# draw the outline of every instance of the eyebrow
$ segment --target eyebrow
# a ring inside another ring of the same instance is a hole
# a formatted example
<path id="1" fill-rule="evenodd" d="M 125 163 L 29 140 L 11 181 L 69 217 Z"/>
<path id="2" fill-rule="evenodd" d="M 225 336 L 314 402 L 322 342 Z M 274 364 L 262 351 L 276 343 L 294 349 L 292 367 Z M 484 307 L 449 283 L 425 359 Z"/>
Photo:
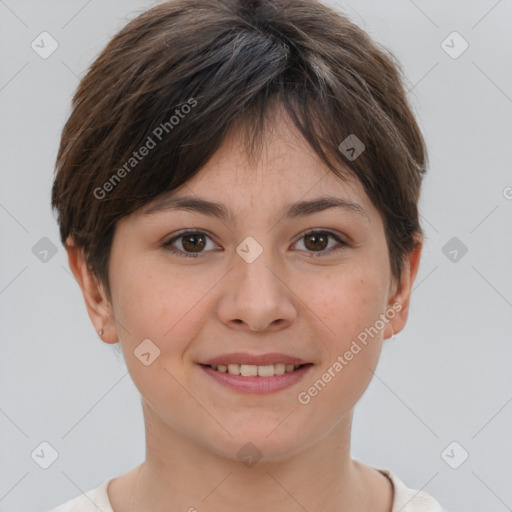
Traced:
<path id="1" fill-rule="evenodd" d="M 181 197 L 166 196 L 156 202 L 150 207 L 144 210 L 144 216 L 171 210 L 182 210 L 189 211 L 212 217 L 216 217 L 226 221 L 234 222 L 235 216 L 225 205 L 196 197 L 187 196 Z M 289 220 L 313 214 L 333 208 L 340 208 L 357 214 L 369 220 L 368 215 L 363 207 L 356 203 L 340 198 L 327 196 L 305 201 L 301 201 L 286 205 L 284 209 L 284 217 Z"/>

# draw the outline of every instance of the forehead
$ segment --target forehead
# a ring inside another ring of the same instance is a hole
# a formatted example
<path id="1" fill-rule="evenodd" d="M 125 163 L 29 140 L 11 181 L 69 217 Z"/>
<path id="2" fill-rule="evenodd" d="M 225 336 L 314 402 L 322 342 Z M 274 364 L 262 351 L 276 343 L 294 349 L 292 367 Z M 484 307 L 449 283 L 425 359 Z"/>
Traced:
<path id="1" fill-rule="evenodd" d="M 262 135 L 262 143 L 254 152 L 248 151 L 245 131 L 238 129 L 232 130 L 219 148 L 197 174 L 173 194 L 193 192 L 202 195 L 227 196 L 234 201 L 238 198 L 255 202 L 267 202 L 289 203 L 306 196 L 310 197 L 332 195 L 355 199 L 368 205 L 369 201 L 361 184 L 347 167 L 338 166 L 343 179 L 336 175 L 313 150 L 291 122 L 281 115 L 268 123 Z"/>

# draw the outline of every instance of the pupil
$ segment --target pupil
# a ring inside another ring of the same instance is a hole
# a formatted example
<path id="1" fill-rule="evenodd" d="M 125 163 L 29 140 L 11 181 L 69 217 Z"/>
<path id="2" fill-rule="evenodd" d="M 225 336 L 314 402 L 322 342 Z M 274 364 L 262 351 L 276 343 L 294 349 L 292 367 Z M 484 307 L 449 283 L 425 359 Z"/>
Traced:
<path id="1" fill-rule="evenodd" d="M 307 235 L 306 239 L 309 240 L 313 240 L 313 246 L 317 245 L 319 241 L 320 240 L 324 242 L 321 247 L 316 246 L 316 249 L 324 249 L 326 245 L 325 244 L 327 237 L 322 234 L 310 234 L 312 235 Z M 315 249 L 315 247 L 310 247 L 309 245 L 311 244 L 306 243 L 306 246 L 308 246 L 308 248 L 311 248 Z"/>
<path id="2" fill-rule="evenodd" d="M 200 252 L 200 249 L 204 248 L 204 237 L 200 235 L 188 235 L 184 237 L 183 243 L 183 247 L 187 250 L 191 250 L 196 252 Z M 197 244 L 197 239 L 198 239 L 202 240 L 198 243 Z M 188 244 L 191 244 L 191 246 L 187 247 Z M 197 249 L 199 248 L 199 251 Z"/>

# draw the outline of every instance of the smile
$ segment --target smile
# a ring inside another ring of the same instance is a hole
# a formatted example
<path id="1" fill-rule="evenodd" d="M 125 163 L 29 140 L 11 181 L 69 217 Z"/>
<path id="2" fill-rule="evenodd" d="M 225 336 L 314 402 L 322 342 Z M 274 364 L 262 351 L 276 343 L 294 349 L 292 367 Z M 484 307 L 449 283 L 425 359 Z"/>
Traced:
<path id="1" fill-rule="evenodd" d="M 222 373 L 228 373 L 232 375 L 240 375 L 244 377 L 262 377 L 266 378 L 275 376 L 276 375 L 282 375 L 286 373 L 290 373 L 300 368 L 305 365 L 297 365 L 281 363 L 274 364 L 262 365 L 240 364 L 229 364 L 207 365 L 215 371 Z"/>
<path id="2" fill-rule="evenodd" d="M 224 388 L 240 393 L 261 394 L 273 393 L 290 387 L 298 383 L 314 365 L 310 363 L 296 365 L 280 363 L 273 364 L 257 365 L 232 363 L 228 364 L 199 364 L 199 366 L 207 376 Z"/>

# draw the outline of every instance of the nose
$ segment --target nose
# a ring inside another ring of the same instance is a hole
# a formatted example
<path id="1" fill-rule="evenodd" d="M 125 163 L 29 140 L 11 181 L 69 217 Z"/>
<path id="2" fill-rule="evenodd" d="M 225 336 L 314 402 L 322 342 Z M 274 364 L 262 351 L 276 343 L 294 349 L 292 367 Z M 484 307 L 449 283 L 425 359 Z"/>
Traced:
<path id="1" fill-rule="evenodd" d="M 243 258 L 236 256 L 234 266 L 223 284 L 224 288 L 223 293 L 219 301 L 217 313 L 220 320 L 231 328 L 248 331 L 260 331 L 271 332 L 285 328 L 293 323 L 297 315 L 297 299 L 287 283 L 285 272 L 280 266 L 271 261 L 270 251 L 264 251 L 255 261 L 248 263 Z"/>

